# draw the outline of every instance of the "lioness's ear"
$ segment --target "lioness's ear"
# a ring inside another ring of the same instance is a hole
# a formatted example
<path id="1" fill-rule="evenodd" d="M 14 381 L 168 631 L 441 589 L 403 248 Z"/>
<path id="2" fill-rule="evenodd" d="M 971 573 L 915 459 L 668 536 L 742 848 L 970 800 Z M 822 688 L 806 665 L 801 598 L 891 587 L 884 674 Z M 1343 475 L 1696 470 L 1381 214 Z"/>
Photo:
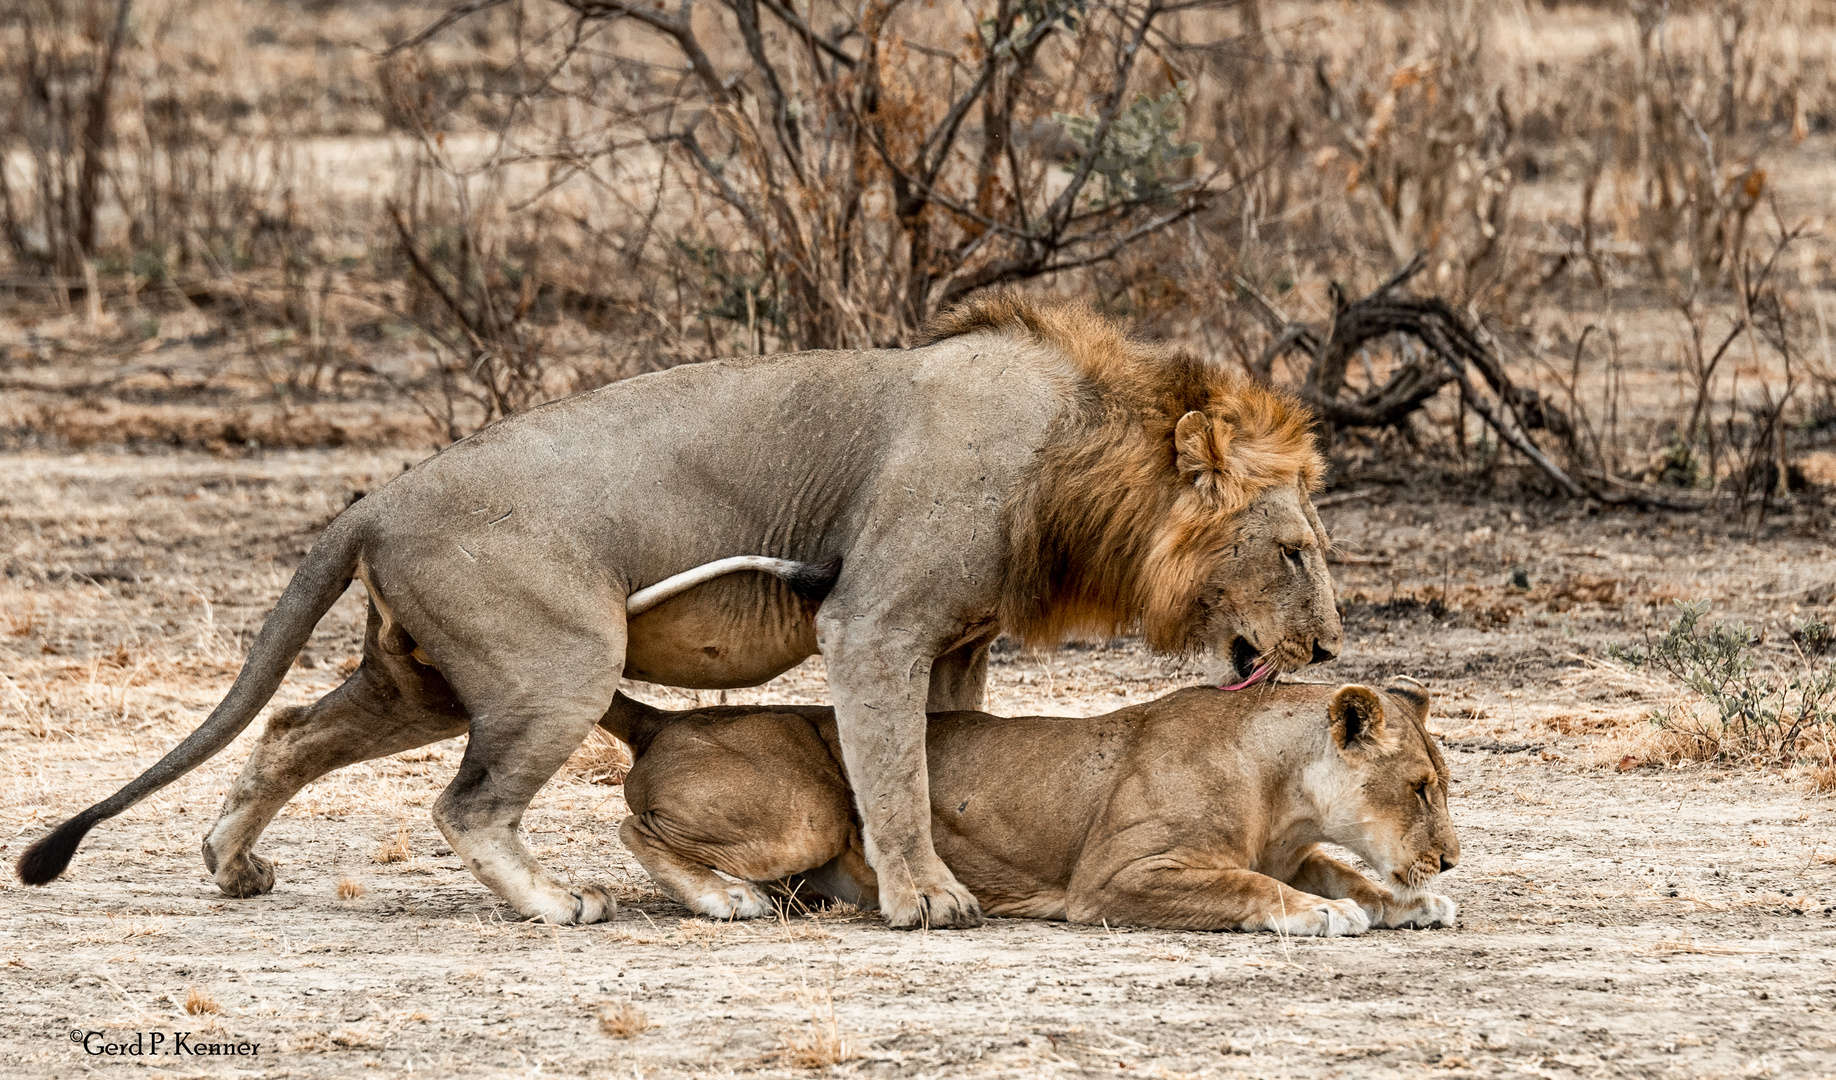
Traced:
<path id="1" fill-rule="evenodd" d="M 1426 686 L 1417 680 L 1405 675 L 1394 675 L 1386 683 L 1384 689 L 1393 697 L 1401 700 L 1414 710 L 1417 720 L 1426 720 L 1431 706 L 1431 695 Z"/>
<path id="2" fill-rule="evenodd" d="M 1329 707 L 1332 738 L 1335 745 L 1341 749 L 1370 745 L 1381 739 L 1384 731 L 1384 713 L 1381 701 L 1375 692 L 1363 685 L 1347 685 L 1339 689 L 1332 698 Z"/>
<path id="3" fill-rule="evenodd" d="M 1194 410 L 1186 413 L 1177 421 L 1174 432 L 1174 441 L 1177 454 L 1177 468 L 1182 477 L 1191 477 L 1196 486 L 1206 488 L 1215 484 L 1218 475 L 1224 472 L 1231 432 L 1227 425 L 1215 423 L 1202 411 Z"/>

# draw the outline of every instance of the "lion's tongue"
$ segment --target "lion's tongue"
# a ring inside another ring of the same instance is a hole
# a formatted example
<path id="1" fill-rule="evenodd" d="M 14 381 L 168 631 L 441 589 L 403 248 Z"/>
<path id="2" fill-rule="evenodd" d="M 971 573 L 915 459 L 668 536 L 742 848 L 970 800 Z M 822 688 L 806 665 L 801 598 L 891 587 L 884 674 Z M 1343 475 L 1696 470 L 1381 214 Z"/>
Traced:
<path id="1" fill-rule="evenodd" d="M 1234 691 L 1243 689 L 1257 683 L 1273 671 L 1273 663 L 1265 662 L 1253 671 L 1247 678 L 1236 684 L 1227 686 L 1220 684 L 1219 689 L 1227 691 Z"/>

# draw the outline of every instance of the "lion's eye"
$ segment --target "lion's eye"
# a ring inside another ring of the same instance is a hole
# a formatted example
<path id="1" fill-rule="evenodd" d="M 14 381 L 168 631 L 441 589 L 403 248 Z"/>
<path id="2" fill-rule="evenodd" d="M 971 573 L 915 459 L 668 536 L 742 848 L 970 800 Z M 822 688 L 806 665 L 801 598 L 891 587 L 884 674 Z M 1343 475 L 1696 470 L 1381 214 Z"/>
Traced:
<path id="1" fill-rule="evenodd" d="M 1303 563 L 1301 552 L 1300 548 L 1290 547 L 1283 547 L 1283 557 L 1297 570 L 1302 568 Z"/>

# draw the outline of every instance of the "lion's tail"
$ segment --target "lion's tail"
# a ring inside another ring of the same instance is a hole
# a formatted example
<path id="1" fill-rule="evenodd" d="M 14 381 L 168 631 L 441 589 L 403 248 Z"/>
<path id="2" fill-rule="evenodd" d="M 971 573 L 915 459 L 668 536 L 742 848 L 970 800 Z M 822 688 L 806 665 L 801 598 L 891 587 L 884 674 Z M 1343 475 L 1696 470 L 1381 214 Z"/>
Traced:
<path id="1" fill-rule="evenodd" d="M 264 624 L 228 694 L 200 727 L 151 767 L 108 798 L 79 813 L 25 850 L 16 866 L 17 877 L 26 884 L 42 885 L 54 879 L 66 869 L 82 839 L 95 824 L 119 814 L 220 752 L 245 729 L 271 697 L 318 622 L 350 584 L 358 562 L 362 530 L 357 514 L 347 512 L 332 523 L 304 560 Z"/>

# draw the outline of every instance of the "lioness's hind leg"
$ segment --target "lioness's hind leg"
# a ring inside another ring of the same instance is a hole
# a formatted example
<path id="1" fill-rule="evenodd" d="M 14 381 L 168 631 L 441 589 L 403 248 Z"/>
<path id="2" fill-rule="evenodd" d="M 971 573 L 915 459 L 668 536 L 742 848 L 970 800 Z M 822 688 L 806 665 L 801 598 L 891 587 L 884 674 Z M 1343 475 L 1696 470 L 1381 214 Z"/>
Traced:
<path id="1" fill-rule="evenodd" d="M 770 900 L 751 882 L 727 880 L 707 866 L 693 861 L 675 850 L 659 835 L 650 814 L 634 814 L 626 818 L 620 829 L 620 839 L 649 874 L 666 893 L 698 914 L 718 919 L 757 918 L 772 914 L 775 910 Z"/>
<path id="2" fill-rule="evenodd" d="M 464 715 L 403 696 L 368 664 L 314 705 L 277 710 L 270 717 L 241 774 L 228 793 L 218 819 L 203 843 L 203 857 L 221 891 L 234 898 L 266 894 L 274 885 L 273 863 L 252 852 L 262 832 L 283 806 L 306 785 L 339 767 L 411 749 L 462 733 L 466 726 Z"/>
<path id="3" fill-rule="evenodd" d="M 785 879 L 783 887 L 787 900 L 838 901 L 865 909 L 878 909 L 877 877 L 865 858 L 857 833 L 845 852 L 819 866 Z"/>

